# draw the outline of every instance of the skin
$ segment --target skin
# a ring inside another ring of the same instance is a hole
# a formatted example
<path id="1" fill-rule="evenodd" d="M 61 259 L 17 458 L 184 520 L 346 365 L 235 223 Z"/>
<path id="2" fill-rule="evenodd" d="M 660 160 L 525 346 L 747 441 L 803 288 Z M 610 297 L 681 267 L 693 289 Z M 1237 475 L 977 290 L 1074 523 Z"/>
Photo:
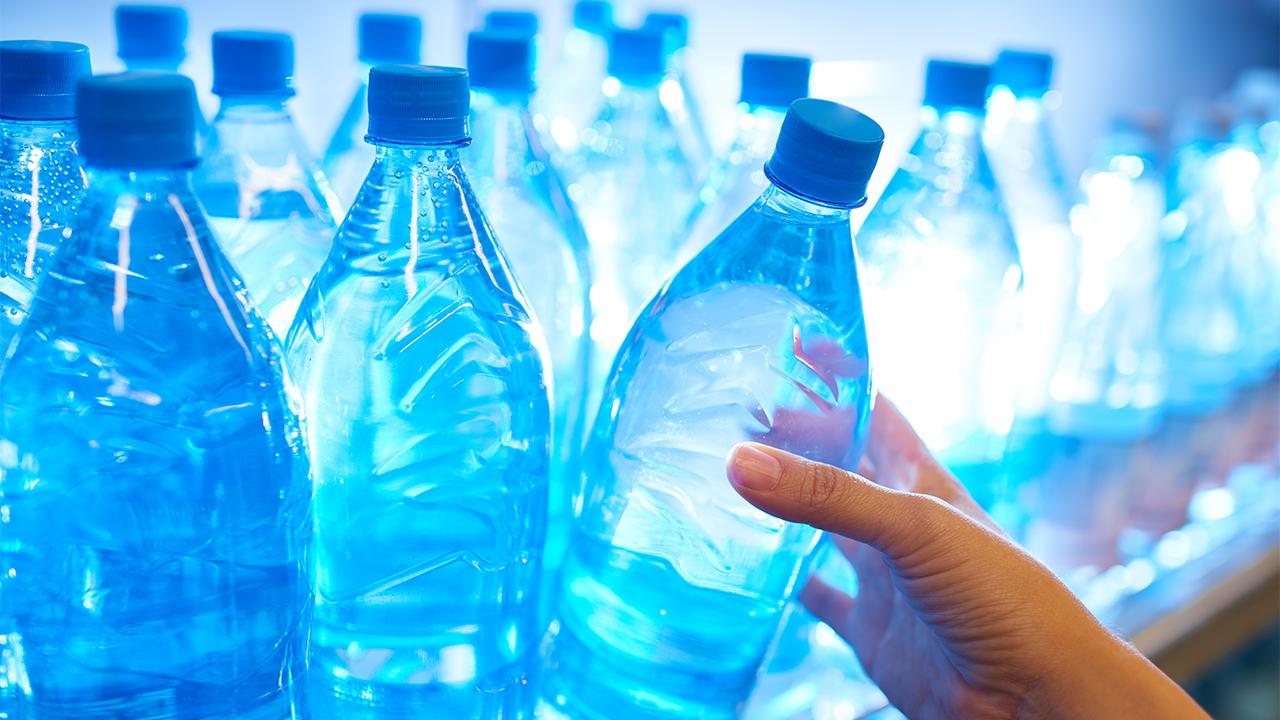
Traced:
<path id="1" fill-rule="evenodd" d="M 1208 719 L 1208 715 L 1142 655 L 1103 626 L 1051 572 L 1001 532 L 952 475 L 936 461 L 894 404 L 879 396 L 873 413 L 868 450 L 856 474 L 756 443 L 741 443 L 729 453 L 726 473 L 739 494 L 767 514 L 827 531 L 857 571 L 859 588 L 856 599 L 813 578 L 800 596 L 807 607 L 852 645 L 867 672 L 895 706 L 912 720 L 977 719 Z"/>

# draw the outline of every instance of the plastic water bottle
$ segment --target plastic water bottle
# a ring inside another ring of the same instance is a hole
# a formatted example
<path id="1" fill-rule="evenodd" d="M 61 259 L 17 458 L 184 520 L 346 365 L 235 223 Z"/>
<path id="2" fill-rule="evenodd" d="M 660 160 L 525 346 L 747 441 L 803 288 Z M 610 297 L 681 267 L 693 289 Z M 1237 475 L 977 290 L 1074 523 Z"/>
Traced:
<path id="1" fill-rule="evenodd" d="M 1078 286 L 1072 294 L 1074 308 L 1049 387 L 1050 399 L 1047 409 L 1048 450 L 1024 497 L 1030 499 L 1022 541 L 1037 557 L 1068 579 L 1084 597 L 1096 599 L 1092 581 L 1098 573 L 1123 560 L 1124 531 L 1155 507 L 1181 494 L 1183 508 L 1195 482 L 1188 473 L 1141 471 L 1159 445 L 1150 441 L 1161 426 L 1168 381 L 1159 336 L 1161 306 L 1159 280 L 1165 253 L 1159 227 L 1166 208 L 1163 176 L 1156 170 L 1152 146 L 1136 128 L 1121 126 L 1109 136 L 1080 182 L 1080 201 L 1071 210 L 1072 227 L 1080 239 Z"/>
<path id="2" fill-rule="evenodd" d="M 574 4 L 573 25 L 565 34 L 562 45 L 545 82 L 540 82 L 542 98 L 535 100 L 535 113 L 542 115 L 546 130 L 555 141 L 555 151 L 577 148 L 579 131 L 594 122 L 601 87 L 607 76 L 608 47 L 606 39 L 614 30 L 612 5 L 602 0 L 580 0 Z"/>
<path id="3" fill-rule="evenodd" d="M 1159 280 L 1164 261 L 1164 240 L 1159 233 L 1166 206 L 1164 179 L 1156 168 L 1155 154 L 1148 140 L 1134 128 L 1122 126 L 1107 139 L 1092 168 L 1084 173 L 1080 182 L 1081 201 L 1070 210 L 1073 229 L 1080 238 L 1080 281 L 1074 293 L 1074 309 L 1050 386 L 1049 427 L 1057 434 L 1128 443 L 1149 436 L 1157 428 L 1163 413 L 1167 382 L 1159 335 L 1161 305 Z"/>
<path id="4" fill-rule="evenodd" d="M 585 455 L 586 499 L 564 569 L 542 695 L 550 710 L 571 718 L 733 718 L 750 689 L 789 602 L 800 589 L 819 536 L 815 529 L 774 519 L 746 504 L 725 479 L 724 457 L 736 443 L 755 440 L 844 468 L 854 468 L 862 453 L 873 398 L 849 210 L 860 205 L 883 140 L 881 127 L 860 113 L 828 101 L 804 99 L 792 104 L 767 171 L 773 184 L 752 207 L 678 273 L 644 309 L 619 353 Z"/>
<path id="5" fill-rule="evenodd" d="M 588 370 L 591 346 L 587 333 L 590 317 L 590 274 L 586 236 L 536 130 L 528 105 L 533 86 L 533 48 L 530 36 L 485 30 L 469 34 L 466 60 L 472 89 L 471 114 L 472 146 L 462 152 L 463 164 L 481 207 L 501 242 L 501 248 L 545 333 L 551 360 L 553 428 L 547 543 L 543 571 L 553 575 L 564 556 L 581 480 L 579 462 L 586 411 Z"/>
<path id="6" fill-rule="evenodd" d="M 809 96 L 810 58 L 749 53 L 743 55 L 741 71 L 741 87 L 737 132 L 728 150 L 714 159 L 690 216 L 687 232 L 680 251 L 689 256 L 696 254 L 754 202 L 769 184 L 763 168 L 772 155 L 786 110 L 794 100 Z"/>
<path id="7" fill-rule="evenodd" d="M 592 280 L 590 337 L 595 344 L 591 383 L 593 392 L 599 391 L 614 355 L 635 315 L 676 267 L 676 258 L 686 219 L 697 191 L 698 175 L 678 137 L 659 94 L 666 74 L 663 34 L 645 30 L 615 30 L 610 48 L 609 77 L 602 85 L 603 108 L 594 124 L 580 132 L 580 150 L 566 162 L 570 196 L 574 199 L 591 245 Z"/>
<path id="8" fill-rule="evenodd" d="M 859 231 L 857 239 L 864 275 L 869 333 L 876 360 L 878 387 L 896 402 L 932 450 L 963 480 L 978 501 L 990 506 L 998 498 L 991 477 L 1014 417 L 1014 399 L 1020 385 L 1021 270 L 1017 248 L 979 139 L 989 66 L 933 60 L 928 63 L 921 133 Z"/>
<path id="9" fill-rule="evenodd" d="M 701 177 L 714 155 L 688 76 L 692 62 L 692 50 L 688 47 L 689 31 L 687 17 L 679 14 L 665 13 L 650 13 L 645 17 L 644 28 L 656 32 L 663 33 L 665 37 L 665 50 L 669 72 L 659 88 L 663 106 L 668 110 L 672 122 L 689 159 Z"/>
<path id="10" fill-rule="evenodd" d="M 213 34 L 214 93 L 222 99 L 202 165 L 195 175 L 196 190 L 222 246 L 243 277 L 246 288 L 278 337 L 284 338 L 312 278 L 326 258 L 336 227 L 339 206 L 289 115 L 285 102 L 293 95 L 293 42 L 287 34 L 255 31 L 226 31 Z"/>
<path id="11" fill-rule="evenodd" d="M 356 69 L 357 85 L 352 98 L 330 141 L 320 166 L 343 208 L 350 207 L 374 160 L 375 148 L 364 140 L 368 125 L 367 104 L 367 79 L 370 68 L 375 65 L 404 63 L 413 64 L 420 62 L 423 31 L 422 19 L 411 15 L 376 13 L 365 13 L 360 16 L 358 23 L 359 55 Z"/>
<path id="12" fill-rule="evenodd" d="M 16 718 L 275 718 L 308 716 L 302 685 L 310 584 L 306 550 L 311 530 L 311 489 L 296 391 L 287 378 L 276 342 L 214 238 L 190 184 L 196 162 L 193 84 L 179 74 L 128 74 L 83 79 L 78 90 L 79 149 L 90 177 L 74 226 L 41 286 L 0 381 L 0 461 L 4 544 L 0 550 L 5 598 L 0 613 L 8 656 L 7 677 L 17 681 Z"/>
<path id="13" fill-rule="evenodd" d="M 991 86 L 982 138 L 1013 229 L 1025 275 L 1026 319 L 1023 325 L 1027 371 L 1017 402 L 1017 427 L 1022 431 L 1042 429 L 1048 399 L 1048 387 L 1074 300 L 1077 277 L 1077 241 L 1070 228 L 1066 195 L 1048 121 L 1050 111 L 1060 103 L 1060 94 L 1050 90 L 1052 57 L 1045 54 L 1007 50 L 1000 52 L 991 70 Z"/>
<path id="14" fill-rule="evenodd" d="M 1232 128 L 1229 136 L 1230 154 L 1219 160 L 1224 182 L 1224 202 L 1236 231 L 1236 241 L 1232 261 L 1234 280 L 1232 284 L 1247 327 L 1238 376 L 1238 385 L 1251 386 L 1264 382 L 1280 367 L 1280 225 L 1280 131 L 1280 75 L 1273 69 L 1253 68 L 1242 74 L 1232 93 Z M 1247 151 L 1253 159 L 1239 151 Z"/>
<path id="15" fill-rule="evenodd" d="M 4 357 L 29 308 L 39 282 L 45 277 L 49 260 L 65 238 L 85 184 L 76 153 L 75 82 L 91 72 L 88 48 L 78 43 L 26 40 L 0 41 L 0 260 L 0 369 L 4 364 Z"/>
<path id="16" fill-rule="evenodd" d="M 147 71 L 178 72 L 186 57 L 185 43 L 188 32 L 188 18 L 185 10 L 181 7 L 158 5 L 118 5 L 115 11 L 117 54 L 129 71 Z M 197 101 L 197 151 L 201 150 L 210 136 L 210 127 Z"/>
<path id="17" fill-rule="evenodd" d="M 513 279 L 461 165 L 460 154 L 469 142 L 467 74 L 462 69 L 383 64 L 370 71 L 368 140 L 377 146 L 377 158 L 289 335 L 289 358 L 299 376 L 308 413 L 316 497 L 317 539 L 314 549 L 318 580 L 310 659 L 313 718 L 441 717 L 482 719 L 531 717 L 534 696 L 531 674 L 537 642 L 540 559 L 545 530 L 550 439 L 550 413 L 540 331 Z"/>

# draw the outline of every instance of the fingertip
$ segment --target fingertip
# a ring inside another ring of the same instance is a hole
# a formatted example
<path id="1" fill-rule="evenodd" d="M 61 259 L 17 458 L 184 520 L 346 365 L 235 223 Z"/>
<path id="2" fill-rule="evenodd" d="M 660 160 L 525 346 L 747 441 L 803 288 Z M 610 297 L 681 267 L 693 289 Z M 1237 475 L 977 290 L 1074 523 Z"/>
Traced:
<path id="1" fill-rule="evenodd" d="M 726 459 L 726 475 L 736 490 L 760 493 L 772 491 L 778 484 L 783 472 L 782 466 L 778 459 L 766 451 L 767 447 L 754 443 L 740 443 L 732 448 Z"/>

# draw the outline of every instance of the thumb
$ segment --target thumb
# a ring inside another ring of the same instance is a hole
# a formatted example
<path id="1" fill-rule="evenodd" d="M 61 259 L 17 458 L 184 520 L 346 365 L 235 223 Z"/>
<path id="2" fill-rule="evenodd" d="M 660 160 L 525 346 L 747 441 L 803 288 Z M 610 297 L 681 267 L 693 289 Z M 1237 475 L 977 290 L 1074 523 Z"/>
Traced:
<path id="1" fill-rule="evenodd" d="M 888 556 L 903 556 L 918 550 L 929 538 L 938 536 L 949 522 L 959 521 L 959 513 L 937 498 L 886 488 L 851 472 L 757 443 L 742 443 L 733 448 L 727 458 L 726 471 L 730 482 L 741 496 L 760 510 L 787 521 L 806 524 L 870 545 Z"/>

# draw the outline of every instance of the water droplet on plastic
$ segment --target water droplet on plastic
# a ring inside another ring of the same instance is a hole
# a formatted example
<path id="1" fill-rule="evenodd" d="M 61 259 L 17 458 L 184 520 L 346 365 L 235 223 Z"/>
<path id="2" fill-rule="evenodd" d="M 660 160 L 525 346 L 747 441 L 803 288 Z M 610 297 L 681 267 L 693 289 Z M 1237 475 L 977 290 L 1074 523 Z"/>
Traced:
<path id="1" fill-rule="evenodd" d="M 389 288 L 390 284 L 390 281 L 386 279 L 382 279 L 384 280 L 381 280 L 381 286 L 384 288 Z"/>
<path id="2" fill-rule="evenodd" d="M 383 252 L 378 255 L 379 262 L 380 261 L 386 262 L 387 258 L 387 253 Z"/>

